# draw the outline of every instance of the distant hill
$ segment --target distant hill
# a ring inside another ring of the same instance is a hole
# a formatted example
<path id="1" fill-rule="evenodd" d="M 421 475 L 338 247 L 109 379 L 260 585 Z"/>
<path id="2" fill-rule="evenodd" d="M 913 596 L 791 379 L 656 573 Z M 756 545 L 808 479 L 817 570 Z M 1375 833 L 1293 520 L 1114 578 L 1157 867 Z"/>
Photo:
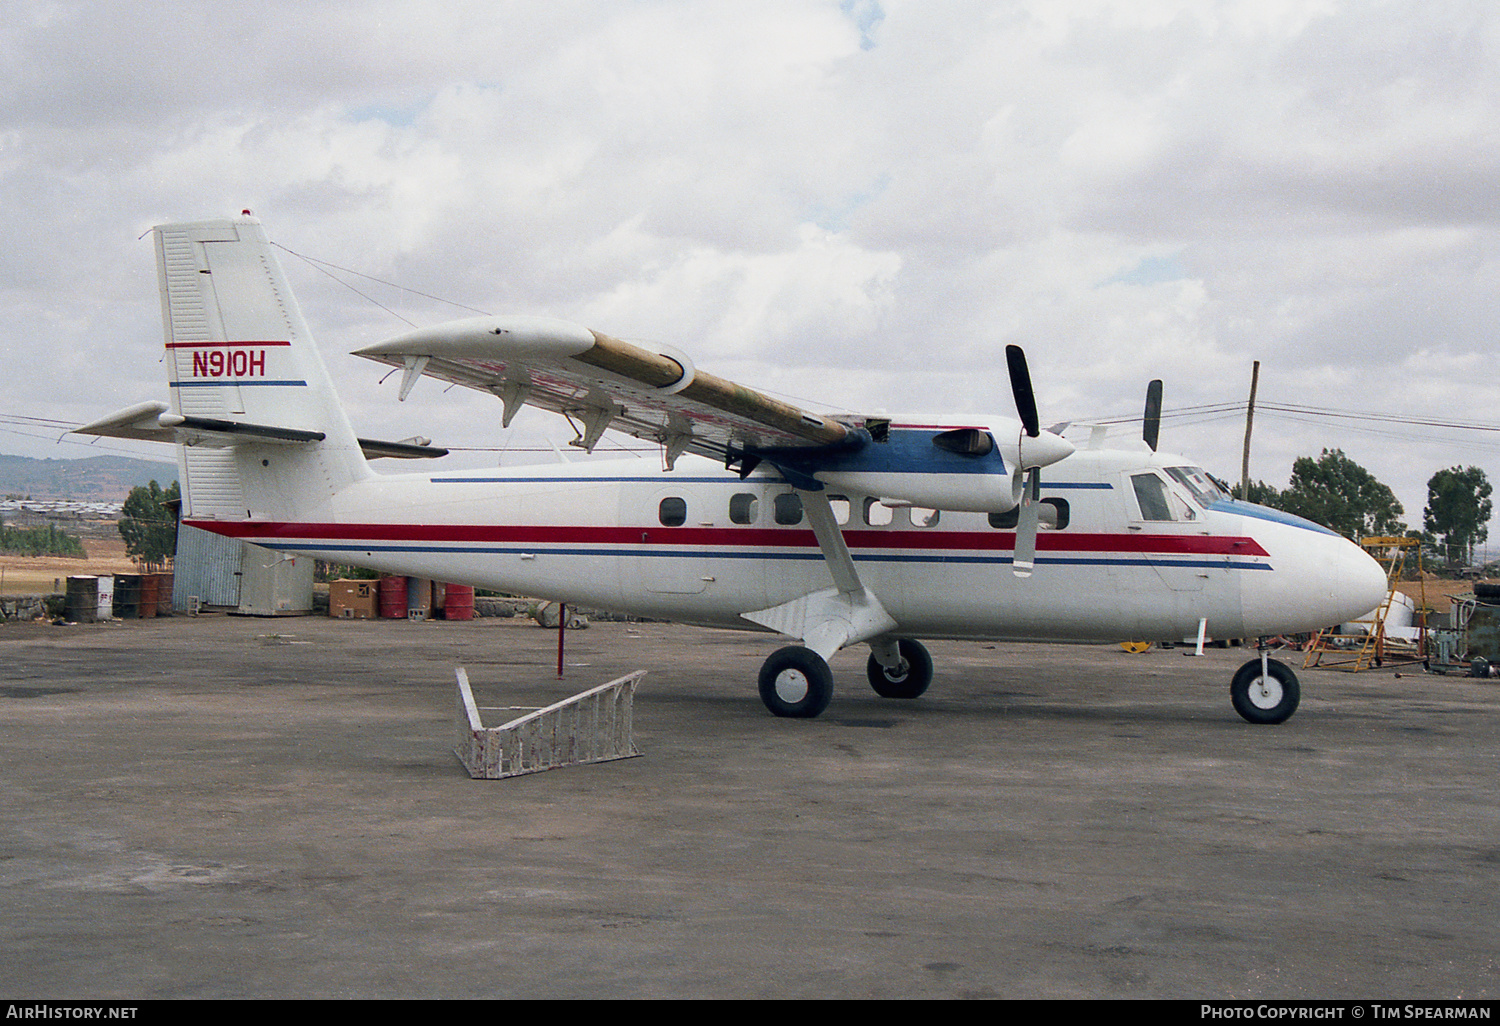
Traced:
<path id="1" fill-rule="evenodd" d="M 38 499 L 48 498 L 105 501 L 123 501 L 133 487 L 155 480 L 164 488 L 177 479 L 176 463 L 157 462 L 114 456 L 101 456 L 78 459 L 38 459 L 0 454 L 0 496 L 16 495 Z"/>

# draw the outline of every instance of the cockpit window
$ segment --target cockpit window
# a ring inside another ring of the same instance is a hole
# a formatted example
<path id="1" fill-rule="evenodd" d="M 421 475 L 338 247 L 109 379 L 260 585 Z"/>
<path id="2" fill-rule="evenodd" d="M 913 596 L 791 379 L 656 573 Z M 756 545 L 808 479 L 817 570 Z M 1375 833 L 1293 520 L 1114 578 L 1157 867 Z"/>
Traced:
<path id="1" fill-rule="evenodd" d="M 1216 502 L 1222 501 L 1230 498 L 1206 472 L 1196 467 L 1172 467 L 1166 469 L 1167 474 L 1184 487 L 1201 506 L 1208 509 Z"/>
<path id="2" fill-rule="evenodd" d="M 1131 474 L 1130 479 L 1142 520 L 1167 522 L 1182 521 L 1195 521 L 1200 514 L 1187 496 L 1194 492 L 1174 475 L 1172 484 L 1153 472 Z"/>
<path id="3" fill-rule="evenodd" d="M 1165 482 L 1152 473 L 1132 475 L 1131 480 L 1141 514 L 1141 519 L 1148 521 L 1170 521 L 1174 519 L 1170 510 Z"/>

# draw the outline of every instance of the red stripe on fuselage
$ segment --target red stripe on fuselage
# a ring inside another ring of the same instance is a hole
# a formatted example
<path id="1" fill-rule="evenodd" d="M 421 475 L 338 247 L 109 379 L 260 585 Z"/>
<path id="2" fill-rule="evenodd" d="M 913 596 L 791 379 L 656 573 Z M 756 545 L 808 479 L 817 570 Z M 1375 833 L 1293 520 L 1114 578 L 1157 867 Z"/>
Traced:
<path id="1" fill-rule="evenodd" d="M 636 527 L 434 525 L 184 521 L 188 525 L 226 536 L 274 543 L 275 539 L 392 542 L 631 545 L 722 546 L 769 548 L 818 548 L 810 529 L 698 528 L 643 525 Z M 1037 537 L 1038 550 L 1056 552 L 1098 552 L 1191 555 L 1266 556 L 1270 554 L 1251 537 L 1155 534 L 1041 533 Z M 885 549 L 1006 551 L 1014 548 L 1015 532 L 908 530 L 891 531 L 846 530 L 843 537 L 851 550 Z"/>
<path id="2" fill-rule="evenodd" d="M 198 348 L 221 347 L 254 346 L 287 347 L 291 345 L 290 341 L 190 341 L 165 343 L 165 347 L 169 349 L 184 348 Z"/>

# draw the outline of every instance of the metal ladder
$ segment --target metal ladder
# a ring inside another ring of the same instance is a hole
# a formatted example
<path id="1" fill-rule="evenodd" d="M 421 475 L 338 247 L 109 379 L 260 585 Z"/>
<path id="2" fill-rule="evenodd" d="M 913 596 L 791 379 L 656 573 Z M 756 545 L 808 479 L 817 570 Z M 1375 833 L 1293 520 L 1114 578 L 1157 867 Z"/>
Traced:
<path id="1" fill-rule="evenodd" d="M 1303 666 L 1356 671 L 1387 665 L 1397 665 L 1421 661 L 1425 647 L 1425 638 L 1415 644 L 1386 638 L 1385 621 L 1394 597 L 1395 585 L 1402 575 L 1409 550 L 1415 550 L 1418 581 L 1421 581 L 1420 539 L 1393 537 L 1368 537 L 1359 542 L 1385 569 L 1387 574 L 1387 591 L 1372 617 L 1351 621 L 1349 625 L 1357 629 L 1351 633 L 1344 633 L 1340 624 L 1319 631 L 1308 648 Z M 1420 611 L 1425 623 L 1425 589 L 1419 586 L 1421 594 Z"/>
<path id="2" fill-rule="evenodd" d="M 464 667 L 455 668 L 458 685 L 457 723 L 459 744 L 453 750 L 473 779 L 502 779 L 561 767 L 626 759 L 641 756 L 633 741 L 633 699 L 636 686 L 648 671 L 640 670 L 543 708 L 535 709 L 496 727 L 484 727 Z"/>

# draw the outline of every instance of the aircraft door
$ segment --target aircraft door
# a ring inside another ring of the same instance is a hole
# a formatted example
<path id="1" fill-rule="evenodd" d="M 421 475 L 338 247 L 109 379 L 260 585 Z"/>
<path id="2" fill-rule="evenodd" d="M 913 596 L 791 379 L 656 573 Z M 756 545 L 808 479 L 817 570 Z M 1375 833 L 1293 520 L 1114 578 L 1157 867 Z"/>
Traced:
<path id="1" fill-rule="evenodd" d="M 704 511 L 694 511 L 695 496 L 682 489 L 661 491 L 652 495 L 646 505 L 626 511 L 622 523 L 642 523 L 636 554 L 629 560 L 626 578 L 622 583 L 627 592 L 636 586 L 657 594 L 679 595 L 698 594 L 705 590 L 711 578 L 708 559 L 694 517 L 701 517 Z"/>
<path id="2" fill-rule="evenodd" d="M 1203 564 L 1206 556 L 1192 540 L 1207 533 L 1199 524 L 1202 515 L 1172 487 L 1165 478 L 1151 470 L 1131 471 L 1124 475 L 1124 493 L 1130 516 L 1126 531 L 1139 541 L 1132 558 L 1148 565 L 1155 571 L 1155 576 L 1172 591 L 1190 593 L 1203 591 L 1212 569 Z"/>

